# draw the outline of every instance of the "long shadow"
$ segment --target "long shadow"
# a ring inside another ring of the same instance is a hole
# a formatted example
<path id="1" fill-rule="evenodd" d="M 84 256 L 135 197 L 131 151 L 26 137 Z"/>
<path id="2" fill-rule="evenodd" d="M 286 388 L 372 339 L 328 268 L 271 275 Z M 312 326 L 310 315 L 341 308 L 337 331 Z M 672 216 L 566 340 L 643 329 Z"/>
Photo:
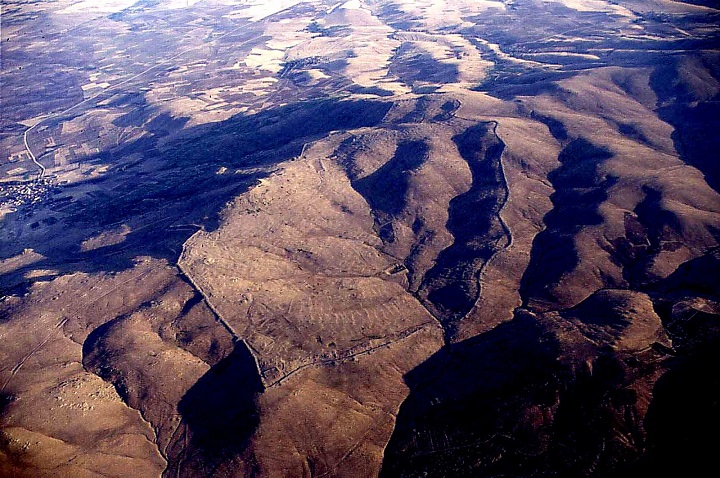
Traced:
<path id="1" fill-rule="evenodd" d="M 412 392 L 400 408 L 395 429 L 386 450 L 381 474 L 382 478 L 423 476 L 432 477 L 492 476 L 494 470 L 511 472 L 514 461 L 520 473 L 523 468 L 522 454 L 538 446 L 535 430 L 523 426 L 520 419 L 525 408 L 530 406 L 549 407 L 554 402 L 558 369 L 555 359 L 557 353 L 556 346 L 551 340 L 543 340 L 543 332 L 531 318 L 520 317 L 480 336 L 445 348 L 406 375 L 405 379 Z M 504 467 L 494 463 L 502 457 Z M 511 473 L 507 476 L 529 476 Z"/>
<path id="2" fill-rule="evenodd" d="M 412 123 L 435 122 L 441 122 L 450 120 L 455 114 L 460 106 L 460 102 L 454 99 L 445 99 L 441 104 L 438 100 L 443 96 L 427 95 L 423 95 L 415 101 L 415 105 L 413 109 L 397 121 L 400 123 Z"/>
<path id="3" fill-rule="evenodd" d="M 630 354 L 600 345 L 594 347 L 583 341 L 576 342 L 571 334 L 545 319 L 540 320 L 519 309 L 513 320 L 477 337 L 446 347 L 404 377 L 411 391 L 400 409 L 393 434 L 385 451 L 381 477 L 546 477 L 612 477 L 624 470 L 643 453 L 642 417 L 637 414 L 645 399 L 641 391 L 645 382 L 655 376 L 659 367 L 657 357 L 663 355 L 649 351 L 638 354 Z M 620 316 L 601 315 L 590 303 L 574 312 L 580 321 L 604 326 L 610 330 L 631 326 Z"/>
<path id="4" fill-rule="evenodd" d="M 5 409 L 14 401 L 14 397 L 10 394 L 4 392 L 0 392 L 0 416 L 4 413 Z"/>
<path id="5" fill-rule="evenodd" d="M 428 158 L 429 148 L 425 141 L 416 140 L 402 142 L 398 146 L 393 157 L 377 170 L 366 177 L 352 181 L 353 188 L 365 198 L 373 212 L 375 228 L 379 236 L 384 242 L 391 243 L 395 241 L 395 234 L 392 222 L 406 207 L 406 198 L 410 177 L 413 171 L 418 170 Z"/>
<path id="6" fill-rule="evenodd" d="M 630 468 L 625 476 L 639 476 L 640 471 L 644 476 L 704 476 L 717 465 L 717 452 L 720 442 L 716 433 L 720 426 L 720 407 L 717 398 L 720 387 L 720 332 L 716 329 L 711 337 L 707 337 L 679 356 L 668 361 L 669 371 L 662 376 L 653 389 L 653 398 L 645 419 L 645 427 L 647 431 L 647 454 Z M 700 314 L 697 318 L 718 323 L 720 315 Z"/>
<path id="7" fill-rule="evenodd" d="M 665 363 L 669 370 L 657 382 L 653 391 L 653 398 L 644 421 L 647 432 L 647 453 L 634 468 L 662 474 L 658 476 L 701 476 L 715 465 L 717 451 L 720 441 L 717 437 L 717 430 L 720 425 L 720 405 L 717 400 L 720 383 L 720 315 L 689 310 L 689 316 L 675 318 L 679 323 L 674 324 L 673 342 L 678 354 Z"/>
<path id="8" fill-rule="evenodd" d="M 708 98 L 704 90 L 692 91 L 689 81 L 682 81 L 685 77 L 694 73 L 712 77 L 716 81 L 720 81 L 720 68 L 715 61 L 695 57 L 703 70 L 688 73 L 688 69 L 681 61 L 693 58 L 692 55 L 687 54 L 683 56 L 674 55 L 667 58 L 652 72 L 650 84 L 658 98 L 658 113 L 661 119 L 672 125 L 675 129 L 672 135 L 675 148 L 683 161 L 696 167 L 704 173 L 707 183 L 717 191 L 720 191 L 720 163 L 717 159 L 717 153 L 720 149 L 720 137 L 716 133 L 720 128 L 720 92 Z M 716 37 L 714 43 L 715 49 L 720 45 L 720 40 Z"/>
<path id="9" fill-rule="evenodd" d="M 561 166 L 547 176 L 556 191 L 550 196 L 554 208 L 543 218 L 547 228 L 537 235 L 532 244 L 530 261 L 527 269 L 521 280 L 521 296 L 525 305 L 531 299 L 553 302 L 557 299 L 552 292 L 552 287 L 558 283 L 564 274 L 572 270 L 577 266 L 579 259 L 573 237 L 585 227 L 602 223 L 603 219 L 598 212 L 598 206 L 607 199 L 607 191 L 614 183 L 614 177 L 602 178 L 598 171 L 600 164 L 612 156 L 610 151 L 596 146 L 582 138 L 571 141 L 558 156 Z"/>
<path id="10" fill-rule="evenodd" d="M 457 66 L 453 64 L 441 62 L 437 60 L 429 53 L 409 43 L 403 43 L 397 50 L 391 61 L 389 69 L 389 73 L 396 76 L 402 80 L 405 84 L 411 85 L 416 92 L 426 82 L 439 84 L 452 83 L 456 81 L 459 77 L 459 70 Z"/>
<path id="11" fill-rule="evenodd" d="M 713 300 L 720 300 L 720 254 L 720 248 L 715 247 L 704 255 L 683 263 L 671 275 L 649 288 L 650 293 L 666 298 L 681 298 L 689 296 L 703 297 Z"/>
<path id="12" fill-rule="evenodd" d="M 453 244 L 440 253 L 434 265 L 426 274 L 420 289 L 421 296 L 426 297 L 442 320 L 448 335 L 453 336 L 455 321 L 471 309 L 480 291 L 477 282 L 477 276 L 482 265 L 496 252 L 498 242 L 506 236 L 497 214 L 508 196 L 500 162 L 505 145 L 486 124 L 478 124 L 453 137 L 461 156 L 467 163 L 472 175 L 472 182 L 468 191 L 452 199 L 449 206 L 447 227 L 454 239 Z"/>
<path id="13" fill-rule="evenodd" d="M 651 276 L 649 271 L 655 259 L 662 251 L 672 250 L 680 245 L 678 241 L 680 237 L 681 224 L 675 213 L 664 208 L 661 201 L 662 197 L 661 192 L 648 186 L 642 186 L 645 197 L 634 209 L 635 217 L 627 212 L 624 218 L 625 236 L 611 241 L 615 250 L 615 257 L 623 267 L 623 276 L 633 289 L 640 289 L 658 278 Z"/>
<path id="14" fill-rule="evenodd" d="M 32 269 L 55 269 L 60 274 L 76 272 L 118 271 L 131 267 L 136 257 L 145 255 L 175 261 L 183 243 L 200 225 L 210 230 L 216 226 L 218 214 L 226 202 L 246 190 L 276 165 L 298 156 L 305 142 L 321 137 L 331 131 L 377 125 L 391 106 L 388 102 L 319 100 L 271 109 L 251 116 L 239 115 L 220 123 L 200 126 L 183 131 L 182 136 L 160 149 L 157 142 L 172 128 L 179 126 L 178 120 L 162 117 L 150 124 L 152 135 L 132 142 L 111 153 L 103 153 L 85 161 L 110 165 L 109 170 L 100 177 L 69 186 L 61 186 L 46 205 L 37 211 L 38 220 L 19 215 L 3 221 L 10 227 L 18 229 L 15 239 L 0 244 L 0 259 L 16 256 L 29 248 L 43 255 L 44 259 L 32 265 Z M 81 242 L 124 224 L 133 225 L 122 242 L 93 250 L 81 247 Z M 0 277 L 0 287 L 18 294 L 28 284 L 23 275 L 28 268 Z M 233 174 L 239 168 L 257 168 L 256 172 Z M 133 153 L 141 153 L 141 159 L 128 160 Z M 220 167 L 227 168 L 228 174 L 217 174 Z"/>
<path id="15" fill-rule="evenodd" d="M 656 307 L 672 340 L 675 356 L 665 361 L 664 366 L 669 370 L 656 382 L 645 420 L 647 435 L 646 454 L 628 468 L 625 476 L 638 476 L 641 471 L 644 475 L 666 476 L 703 476 L 715 466 L 719 441 L 717 431 L 720 426 L 720 403 L 717 398 L 720 387 L 720 314 L 691 308 L 673 307 L 677 301 L 692 297 L 703 297 L 715 302 L 720 301 L 720 251 L 716 250 L 683 264 L 667 278 L 652 285 L 651 292 L 655 298 Z"/>
<path id="16" fill-rule="evenodd" d="M 211 476 L 218 467 L 242 454 L 259 423 L 259 412 L 256 405 L 256 398 L 264 389 L 251 354 L 244 342 L 237 342 L 233 352 L 214 366 L 191 388 L 185 394 L 178 405 L 178 410 L 188 430 L 189 442 L 177 451 L 177 455 L 171 454 L 171 460 L 164 476 L 175 476 L 179 473 L 185 476 Z M 173 445 L 178 448 L 178 442 Z"/>

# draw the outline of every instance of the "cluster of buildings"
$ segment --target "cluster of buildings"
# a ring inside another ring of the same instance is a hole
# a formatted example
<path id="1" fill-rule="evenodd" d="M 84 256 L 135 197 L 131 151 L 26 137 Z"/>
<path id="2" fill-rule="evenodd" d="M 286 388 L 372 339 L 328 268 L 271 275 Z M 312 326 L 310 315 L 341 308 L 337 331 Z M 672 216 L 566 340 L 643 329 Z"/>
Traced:
<path id="1" fill-rule="evenodd" d="M 3 184 L 0 188 L 0 209 L 5 209 L 16 210 L 21 207 L 26 206 L 33 206 L 38 204 L 49 198 L 52 194 L 55 187 L 51 178 L 43 178 L 36 181 L 19 183 Z"/>

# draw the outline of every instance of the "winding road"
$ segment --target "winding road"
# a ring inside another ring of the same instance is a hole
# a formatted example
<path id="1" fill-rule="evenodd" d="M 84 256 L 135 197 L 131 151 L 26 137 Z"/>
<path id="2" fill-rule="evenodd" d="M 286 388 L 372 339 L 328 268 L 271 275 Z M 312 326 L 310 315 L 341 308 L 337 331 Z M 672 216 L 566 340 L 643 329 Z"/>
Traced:
<path id="1" fill-rule="evenodd" d="M 478 293 L 474 303 L 470 309 L 457 323 L 461 322 L 471 315 L 477 307 L 482 297 L 483 275 L 489 264 L 502 252 L 510 248 L 513 243 L 513 236 L 511 230 L 502 217 L 502 213 L 506 206 L 510 197 L 510 191 L 503 161 L 503 156 L 505 152 L 505 147 L 498 158 L 503 186 L 506 192 L 504 201 L 496 214 L 500 224 L 504 231 L 507 239 L 506 244 L 500 249 L 494 252 L 490 258 L 482 265 L 478 272 L 477 279 Z M 505 144 L 497 133 L 498 121 L 496 120 L 487 121 L 493 124 L 493 133 L 498 140 L 505 146 Z"/>
<path id="2" fill-rule="evenodd" d="M 28 135 L 31 130 L 40 123 L 36 123 L 36 124 L 30 127 L 24 132 L 23 139 L 24 145 L 32 161 L 39 169 L 37 178 L 38 182 L 41 178 L 42 180 L 46 172 L 46 167 L 39 162 L 34 154 L 31 149 L 28 142 Z"/>

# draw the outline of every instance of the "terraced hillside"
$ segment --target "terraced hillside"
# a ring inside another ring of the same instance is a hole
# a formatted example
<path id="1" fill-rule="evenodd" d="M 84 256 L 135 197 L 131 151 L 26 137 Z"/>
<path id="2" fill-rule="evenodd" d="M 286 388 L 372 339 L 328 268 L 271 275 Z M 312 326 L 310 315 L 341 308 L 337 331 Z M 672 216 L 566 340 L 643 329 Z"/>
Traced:
<path id="1" fill-rule="evenodd" d="M 180 476 L 427 477 L 699 475 L 714 464 L 720 368 L 720 200 L 717 138 L 720 92 L 720 13 L 712 2 L 567 0 L 466 1 L 462 0 L 316 0 L 60 1 L 10 1 L 3 5 L 0 176 L 0 476 Z"/>

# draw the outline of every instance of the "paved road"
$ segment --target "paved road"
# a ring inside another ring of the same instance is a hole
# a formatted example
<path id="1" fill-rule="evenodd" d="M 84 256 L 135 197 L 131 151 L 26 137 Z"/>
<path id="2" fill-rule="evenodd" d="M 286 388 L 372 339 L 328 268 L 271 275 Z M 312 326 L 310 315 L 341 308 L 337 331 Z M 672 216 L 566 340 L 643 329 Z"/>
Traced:
<path id="1" fill-rule="evenodd" d="M 25 131 L 23 137 L 24 145 L 26 149 L 29 154 L 32 161 L 39 169 L 37 180 L 41 180 L 44 176 L 46 172 L 46 168 L 39 162 L 37 160 L 28 143 L 28 133 L 37 125 L 33 125 Z"/>

